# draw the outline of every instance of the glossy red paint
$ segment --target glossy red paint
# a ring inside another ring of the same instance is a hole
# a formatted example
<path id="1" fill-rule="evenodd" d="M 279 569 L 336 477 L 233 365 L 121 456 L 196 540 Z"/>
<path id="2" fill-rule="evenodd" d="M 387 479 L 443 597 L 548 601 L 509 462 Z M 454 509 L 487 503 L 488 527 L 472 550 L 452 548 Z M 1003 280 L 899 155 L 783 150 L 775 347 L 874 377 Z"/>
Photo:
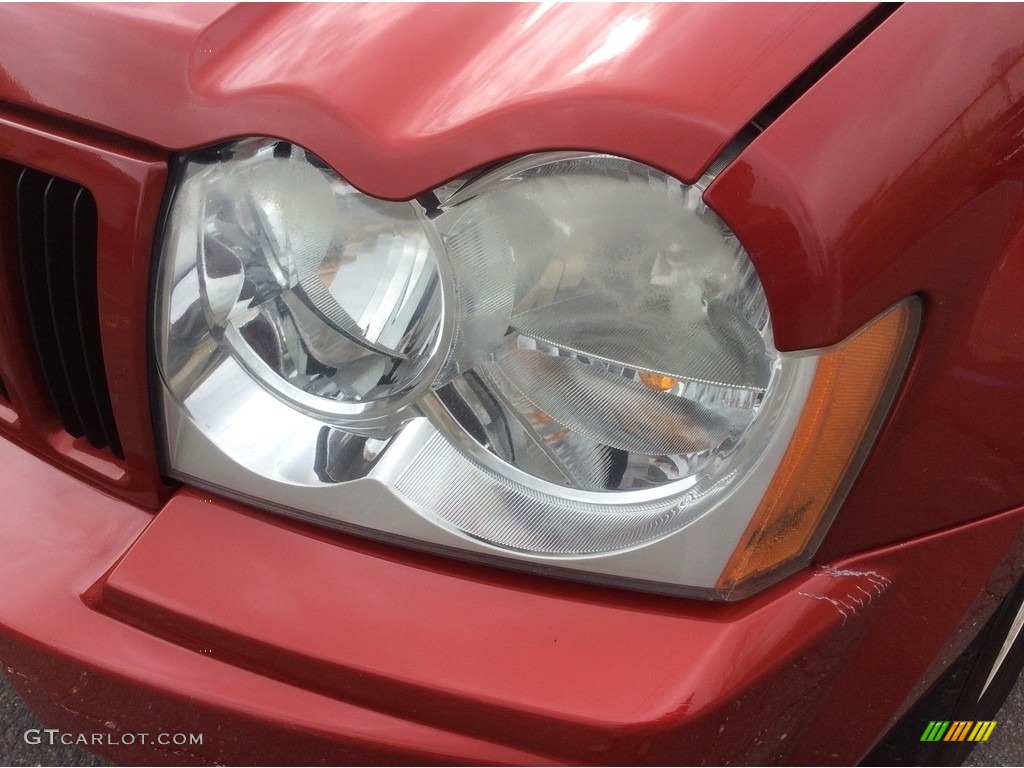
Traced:
<path id="1" fill-rule="evenodd" d="M 0 29 L 0 100 L 80 121 L 168 149 L 197 147 L 242 135 L 279 136 L 301 144 L 329 162 L 353 184 L 380 197 L 408 198 L 461 174 L 512 155 L 550 149 L 584 148 L 624 154 L 663 168 L 684 179 L 694 179 L 769 101 L 872 9 L 872 5 L 680 6 L 656 4 L 616 5 L 390 4 L 73 6 L 5 8 Z M 62 42 L 59 46 L 39 45 L 39 29 Z"/>
<path id="2" fill-rule="evenodd" d="M 0 540 L 0 658 L 14 685 L 46 722 L 83 733 L 104 733 L 181 730 L 208 734 L 204 752 L 145 748 L 138 744 L 110 756 L 129 764 L 195 764 L 200 756 L 203 762 L 280 763 L 371 763 L 439 761 L 443 755 L 463 755 L 466 761 L 510 763 L 537 762 L 541 757 L 502 748 L 393 718 L 275 681 L 165 641 L 105 616 L 90 607 L 96 585 L 153 519 L 151 514 L 90 487 L 4 440 L 0 442 L 0 478 L 6 490 L 4 508 L 4 534 Z"/>
<path id="3" fill-rule="evenodd" d="M 232 504 L 183 491 L 156 518 L 89 487 L 5 441 L 0 456 L 4 483 L 17 477 L 24 490 L 5 509 L 5 535 L 0 541 L 0 656 L 16 686 L 45 720 L 75 732 L 193 731 L 205 734 L 204 744 L 181 751 L 104 747 L 98 751 L 117 761 L 182 764 L 200 761 L 313 764 L 343 761 L 533 763 L 851 762 L 859 758 L 940 659 L 960 650 L 959 617 L 983 618 L 1014 575 L 1024 509 L 795 576 L 750 600 L 728 606 L 642 595 L 544 579 L 410 553 L 245 511 Z M 957 577 L 937 582 L 931 565 L 958 557 Z"/>
<path id="4" fill-rule="evenodd" d="M 25 115 L 13 119 L 0 108 L 0 157 L 16 157 L 19 163 L 86 185 L 96 199 L 99 224 L 97 249 L 99 306 L 105 370 L 125 459 L 120 461 L 108 451 L 95 450 L 84 438 L 75 440 L 62 429 L 45 392 L 26 318 L 25 302 L 16 258 L 2 259 L 4 278 L 0 283 L 0 375 L 8 391 L 16 419 L 0 421 L 0 434 L 8 435 L 51 460 L 137 504 L 156 508 L 168 493 L 158 470 L 148 391 L 149 372 L 147 346 L 150 250 L 166 178 L 166 165 L 152 152 L 67 130 L 55 131 L 53 127 Z M 17 166 L 0 163 L 0 249 L 7 254 L 15 254 L 16 220 L 12 194 L 17 178 Z"/>
<path id="5" fill-rule="evenodd" d="M 782 350 L 833 345 L 901 298 L 917 293 L 924 299 L 924 323 L 915 358 L 884 432 L 819 553 L 819 562 L 1014 507 L 1024 501 L 1024 411 L 1018 406 L 1024 396 L 1024 311 L 1017 295 L 1024 268 L 1024 153 L 1020 150 L 1024 128 L 1024 9 L 1020 6 L 907 6 L 898 11 L 768 128 L 710 188 L 707 199 L 738 232 L 763 277 L 775 323 L 775 338 Z"/>
<path id="6" fill-rule="evenodd" d="M 468 170 L 526 151 L 576 147 L 627 155 L 693 180 L 769 101 L 868 13 L 870 6 L 693 7 L 660 6 L 160 6 L 5 7 L 0 38 L 0 154 L 88 185 L 99 205 L 104 358 L 126 454 L 124 463 L 68 443 L 42 399 L 10 274 L 0 281 L 0 372 L 14 407 L 0 406 L 0 438 L 0 483 L 5 489 L 0 558 L 0 657 L 19 690 L 47 723 L 75 732 L 192 731 L 207 735 L 201 749 L 99 748 L 124 762 L 363 763 L 849 763 L 860 759 L 960 651 L 1021 571 L 1024 480 L 1020 467 L 1021 313 L 1013 288 L 1024 278 L 1024 153 L 1022 12 L 1016 7 L 905 7 L 895 13 L 756 139 L 710 190 L 709 199 L 749 247 L 765 282 L 783 349 L 831 345 L 907 294 L 921 294 L 925 305 L 923 333 L 906 385 L 855 488 L 812 567 L 739 604 L 719 605 L 573 584 L 456 562 L 303 526 L 185 489 L 172 496 L 159 480 L 147 392 L 148 267 L 169 152 L 246 134 L 279 135 L 313 149 L 366 191 L 405 198 Z M 0 238 L 10 237 L 10 211 L 0 206 Z M 62 45 L 39 45 L 40 28 Z M 955 578 L 939 566 L 956 559 Z"/>

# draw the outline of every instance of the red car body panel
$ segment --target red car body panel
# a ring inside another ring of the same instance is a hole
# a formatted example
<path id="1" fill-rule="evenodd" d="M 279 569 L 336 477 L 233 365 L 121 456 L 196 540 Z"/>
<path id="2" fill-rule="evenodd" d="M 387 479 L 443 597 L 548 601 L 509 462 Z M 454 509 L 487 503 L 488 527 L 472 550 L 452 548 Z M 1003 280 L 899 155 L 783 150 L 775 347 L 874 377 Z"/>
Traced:
<path id="1" fill-rule="evenodd" d="M 885 430 L 818 556 L 823 561 L 1009 508 L 1024 500 L 1024 464 L 1019 436 L 1024 432 L 1024 346 L 1021 342 L 1022 308 L 1017 291 L 1024 276 L 1024 43 L 1024 7 L 951 5 L 902 7 L 764 132 L 708 190 L 708 201 L 736 230 L 763 276 L 780 349 L 804 349 L 834 345 L 904 296 L 916 294 L 923 298 L 925 318 L 914 361 Z"/>
<path id="2" fill-rule="evenodd" d="M 1020 215 L 1023 48 L 1012 38 L 1023 22 L 1018 7 L 900 8 L 759 135 L 709 190 L 708 200 L 742 237 L 765 283 L 781 349 L 833 344 L 901 297 L 918 293 L 926 303 L 922 334 L 908 378 L 861 475 L 812 567 L 739 604 L 720 605 L 575 584 L 446 560 L 287 521 L 160 480 L 148 393 L 150 256 L 165 187 L 167 153 L 242 135 L 277 135 L 311 148 L 364 191 L 404 199 L 477 167 L 538 149 L 582 148 L 626 155 L 694 180 L 764 107 L 869 14 L 871 6 L 631 6 L 289 7 L 6 7 L 0 16 L 0 156 L 88 185 L 100 211 L 99 285 L 104 357 L 125 460 L 69 439 L 42 399 L 19 296 L 0 279 L 0 373 L 13 406 L 1 405 L 0 448 L 0 480 L 5 488 L 0 561 L 0 658 L 18 689 L 47 722 L 75 732 L 202 731 L 205 744 L 176 752 L 145 744 L 91 747 L 115 760 L 132 762 L 843 763 L 856 762 L 963 649 L 1021 571 L 1024 482 L 1020 449 L 1021 311 L 1012 290 L 1024 268 Z M 3 212 L 0 235 L 10 241 L 11 213 Z"/>
<path id="3" fill-rule="evenodd" d="M 872 5 L 689 6 L 649 5 L 431 5 L 202 5 L 17 7 L 5 11 L 1 37 L 0 100 L 74 119 L 168 149 L 199 147 L 242 135 L 281 136 L 302 145 L 333 165 L 350 183 L 376 196 L 407 199 L 461 174 L 523 152 L 580 148 L 625 154 L 692 181 L 773 97 L 869 12 Z M 40 53 L 39 29 L 62 42 Z"/>
<path id="4" fill-rule="evenodd" d="M 204 743 L 178 752 L 141 744 L 90 747 L 114 760 L 143 763 L 552 762 L 619 764 L 848 763 L 858 758 L 907 701 L 959 651 L 1014 576 L 1024 509 L 801 574 L 739 604 L 710 604 L 576 585 L 407 552 L 252 512 L 204 495 L 181 492 L 156 518 L 79 482 L 9 443 L 0 443 L 0 465 L 24 480 L 23 490 L 5 507 L 5 535 L 0 541 L 0 654 L 16 687 L 43 719 L 73 733 L 107 733 L 116 745 L 124 733 L 192 732 L 204 734 Z M 958 578 L 937 584 L 933 564 L 957 558 Z"/>

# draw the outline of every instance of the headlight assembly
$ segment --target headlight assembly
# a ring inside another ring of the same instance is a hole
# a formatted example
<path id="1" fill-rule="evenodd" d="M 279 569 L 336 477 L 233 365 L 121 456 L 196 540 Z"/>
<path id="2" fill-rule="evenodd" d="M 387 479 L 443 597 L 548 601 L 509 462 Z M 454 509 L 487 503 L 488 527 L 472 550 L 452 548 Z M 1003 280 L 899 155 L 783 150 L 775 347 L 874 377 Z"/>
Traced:
<path id="1" fill-rule="evenodd" d="M 915 303 L 903 303 L 840 348 L 819 354 L 781 355 L 773 346 L 768 308 L 757 273 L 734 234 L 701 200 L 708 180 L 688 186 L 652 168 L 622 158 L 573 152 L 527 156 L 408 202 L 381 201 L 357 191 L 316 157 L 284 141 L 248 139 L 186 159 L 170 207 L 158 273 L 155 331 L 170 474 L 292 515 L 471 557 L 666 592 L 724 598 L 741 596 L 806 562 L 856 470 L 898 380 L 916 324 Z"/>

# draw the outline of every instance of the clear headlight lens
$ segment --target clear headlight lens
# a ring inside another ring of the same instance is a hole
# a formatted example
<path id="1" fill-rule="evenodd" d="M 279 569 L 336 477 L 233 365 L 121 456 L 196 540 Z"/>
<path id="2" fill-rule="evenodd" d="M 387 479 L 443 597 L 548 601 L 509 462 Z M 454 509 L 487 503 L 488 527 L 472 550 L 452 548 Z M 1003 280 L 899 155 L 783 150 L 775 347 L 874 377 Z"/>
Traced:
<path id="1" fill-rule="evenodd" d="M 733 234 L 701 200 L 709 176 L 693 187 L 625 158 L 560 152 L 527 157 L 410 202 L 379 201 L 355 190 L 315 157 L 282 141 L 249 138 L 186 162 L 171 205 L 160 268 L 156 331 L 172 474 L 294 514 L 462 553 L 566 569 L 584 578 L 635 582 L 657 590 L 733 595 L 748 576 L 759 583 L 808 556 L 838 497 L 838 481 L 800 531 L 804 541 L 745 571 L 737 548 L 757 546 L 749 529 L 798 426 L 822 356 L 782 356 L 774 349 L 766 300 L 753 265 Z M 901 367 L 911 322 L 881 354 L 871 402 L 849 454 L 834 471 L 847 478 Z"/>
<path id="2" fill-rule="evenodd" d="M 187 249 L 189 263 L 194 263 L 171 308 L 171 334 L 184 325 L 186 334 L 198 332 L 241 364 L 261 385 L 300 408 L 353 424 L 371 421 L 387 404 L 403 400 L 414 388 L 430 385 L 426 372 L 436 360 L 441 338 L 443 302 L 437 258 L 418 206 L 382 202 L 361 194 L 304 151 L 286 143 L 252 140 L 235 145 L 228 162 L 190 167 L 179 204 L 186 213 L 177 249 Z M 195 344 L 172 345 L 171 372 L 195 354 Z M 200 311 L 204 322 L 194 326 Z"/>
<path id="3" fill-rule="evenodd" d="M 771 345 L 766 300 L 750 261 L 720 220 L 702 204 L 699 188 L 684 186 L 653 169 L 629 161 L 603 157 L 579 157 L 502 170 L 480 183 L 487 191 L 465 202 L 445 240 L 457 262 L 464 251 L 495 265 L 496 286 L 486 286 L 487 297 L 501 301 L 500 319 L 489 338 L 458 336 L 452 351 L 463 374 L 448 397 L 466 402 L 458 411 L 460 423 L 496 455 L 510 464 L 558 485 L 600 491 L 654 487 L 696 477 L 713 468 L 709 480 L 721 475 L 759 411 L 779 360 Z M 460 319 L 476 319 L 460 308 Z"/>

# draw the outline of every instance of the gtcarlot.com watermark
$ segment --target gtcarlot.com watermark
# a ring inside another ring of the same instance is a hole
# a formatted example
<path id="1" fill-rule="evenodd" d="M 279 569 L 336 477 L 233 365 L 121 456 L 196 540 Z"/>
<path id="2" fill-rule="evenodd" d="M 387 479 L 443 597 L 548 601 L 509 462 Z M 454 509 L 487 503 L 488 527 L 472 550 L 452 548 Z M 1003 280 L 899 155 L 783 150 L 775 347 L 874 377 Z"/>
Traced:
<path id="1" fill-rule="evenodd" d="M 27 729 L 23 735 L 24 742 L 31 745 L 64 745 L 81 747 L 100 746 L 125 746 L 155 744 L 162 746 L 194 746 L 203 744 L 203 734 L 178 732 L 172 733 L 164 732 L 152 733 L 148 732 L 102 733 L 77 733 L 63 732 L 58 729 Z"/>

